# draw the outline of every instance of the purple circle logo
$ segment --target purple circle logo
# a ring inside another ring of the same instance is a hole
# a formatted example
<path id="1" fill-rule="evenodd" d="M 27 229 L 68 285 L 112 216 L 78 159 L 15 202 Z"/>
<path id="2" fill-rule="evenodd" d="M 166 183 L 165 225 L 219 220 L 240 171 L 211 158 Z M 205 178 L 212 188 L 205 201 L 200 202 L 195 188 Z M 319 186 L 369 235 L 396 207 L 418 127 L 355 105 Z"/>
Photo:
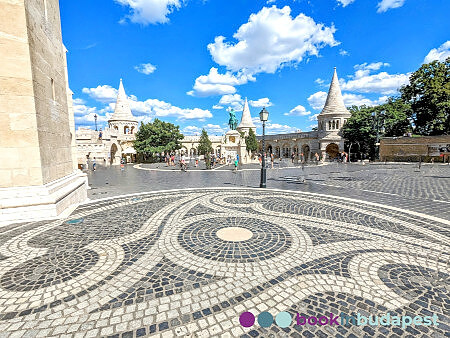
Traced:
<path id="1" fill-rule="evenodd" d="M 244 312 L 240 315 L 239 319 L 240 323 L 243 327 L 250 327 L 254 325 L 255 320 L 255 316 L 250 312 Z"/>

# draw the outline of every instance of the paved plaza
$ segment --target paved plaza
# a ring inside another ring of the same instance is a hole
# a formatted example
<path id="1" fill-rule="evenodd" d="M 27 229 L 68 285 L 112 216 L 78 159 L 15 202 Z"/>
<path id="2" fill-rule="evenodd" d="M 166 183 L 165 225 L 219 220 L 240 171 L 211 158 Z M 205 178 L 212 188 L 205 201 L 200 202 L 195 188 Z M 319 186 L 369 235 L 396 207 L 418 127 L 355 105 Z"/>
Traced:
<path id="1" fill-rule="evenodd" d="M 450 257 L 449 253 L 450 221 L 449 204 L 450 166 L 383 164 L 372 165 L 350 164 L 309 165 L 303 168 L 291 164 L 268 170 L 267 190 L 259 189 L 259 169 L 250 165 L 235 173 L 227 166 L 213 170 L 172 170 L 163 164 L 106 168 L 88 172 L 91 201 L 78 207 L 68 219 L 32 222 L 0 228 L 0 337 L 104 336 L 121 337 L 153 336 L 158 337 L 404 337 L 409 336 L 442 337 L 450 335 Z M 257 323 L 247 328 L 240 324 L 239 315 L 250 310 L 255 316 L 266 310 L 274 316 L 284 311 L 294 316 L 324 316 L 345 314 L 407 316 L 436 316 L 438 325 L 385 326 L 329 325 L 297 325 L 295 320 L 286 328 L 274 324 L 265 329 Z"/>

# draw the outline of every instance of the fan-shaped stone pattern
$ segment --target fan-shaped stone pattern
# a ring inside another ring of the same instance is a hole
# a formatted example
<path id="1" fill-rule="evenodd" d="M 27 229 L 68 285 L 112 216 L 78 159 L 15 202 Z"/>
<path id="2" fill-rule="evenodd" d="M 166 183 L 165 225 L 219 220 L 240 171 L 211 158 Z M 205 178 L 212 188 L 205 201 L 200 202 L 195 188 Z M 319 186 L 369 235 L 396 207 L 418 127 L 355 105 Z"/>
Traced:
<path id="1" fill-rule="evenodd" d="M 121 294 L 117 297 L 111 300 L 96 311 L 134 304 L 176 294 L 195 289 L 213 282 L 220 280 L 220 278 L 207 274 L 184 268 L 165 258 L 147 273 L 145 277 L 141 278 L 140 281 L 135 284 L 125 292 Z"/>
<path id="2" fill-rule="evenodd" d="M 29 245 L 36 247 L 42 247 L 52 249 L 77 250 L 95 241 L 111 239 L 120 237 L 131 234 L 139 230 L 148 218 L 163 207 L 177 199 L 175 198 L 163 198 L 152 201 L 119 206 L 115 209 L 113 213 L 109 210 L 93 213 L 84 217 L 82 222 L 71 224 L 64 223 L 54 228 L 32 238 L 28 242 Z"/>
<path id="3" fill-rule="evenodd" d="M 29 291 L 47 287 L 51 285 L 55 285 L 74 278 L 80 275 L 91 268 L 98 261 L 99 257 L 97 253 L 91 250 L 84 249 L 77 251 L 56 251 L 30 260 L 10 270 L 2 276 L 0 283 L 1 287 L 5 289 L 17 291 Z"/>
<path id="4" fill-rule="evenodd" d="M 249 197 L 239 196 L 233 196 L 231 197 L 226 197 L 224 200 L 224 202 L 232 204 L 245 205 L 250 204 L 255 202 L 255 199 Z"/>
<path id="5" fill-rule="evenodd" d="M 193 223 L 183 228 L 179 234 L 178 241 L 184 249 L 193 254 L 201 257 L 222 262 L 236 263 L 237 262 L 252 262 L 264 260 L 274 257 L 287 250 L 292 245 L 292 239 L 291 235 L 284 227 L 255 218 L 233 217 L 213 217 Z M 254 234 L 249 240 L 237 242 L 227 241 L 220 239 L 217 235 L 217 231 L 226 227 L 242 227 L 250 231 Z"/>
<path id="6" fill-rule="evenodd" d="M 334 220 L 351 224 L 366 226 L 368 229 L 367 233 L 371 233 L 369 229 L 374 228 L 390 232 L 414 237 L 420 239 L 426 238 L 435 241 L 433 239 L 395 222 L 386 220 L 372 215 L 365 214 L 361 212 L 353 210 L 345 205 L 340 205 L 332 206 L 320 203 L 320 201 L 316 201 L 315 203 L 282 198 L 284 199 L 271 199 L 267 200 L 263 203 L 263 207 L 268 210 L 296 215 L 303 215 L 325 219 Z"/>
<path id="7" fill-rule="evenodd" d="M 363 240 L 366 238 L 351 235 L 344 233 L 333 231 L 329 229 L 325 229 L 317 228 L 300 224 L 299 223 L 299 227 L 303 230 L 308 233 L 314 245 L 326 244 L 338 242 L 342 241 L 359 240 Z"/>

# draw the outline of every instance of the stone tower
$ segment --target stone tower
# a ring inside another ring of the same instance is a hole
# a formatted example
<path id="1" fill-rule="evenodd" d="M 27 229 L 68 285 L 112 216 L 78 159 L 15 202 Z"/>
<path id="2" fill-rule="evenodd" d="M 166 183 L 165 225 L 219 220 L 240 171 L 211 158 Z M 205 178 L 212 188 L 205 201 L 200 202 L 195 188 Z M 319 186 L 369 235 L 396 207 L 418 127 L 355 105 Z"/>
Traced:
<path id="1" fill-rule="evenodd" d="M 57 216 L 86 199 L 87 180 L 85 175 L 76 169 L 72 154 L 74 147 L 74 118 L 69 106 L 71 106 L 71 96 L 66 71 L 65 48 L 62 41 L 58 0 L 28 1 L 0 0 L 0 111 L 0 224 L 34 218 L 49 218 Z"/>
<path id="2" fill-rule="evenodd" d="M 240 124 L 238 125 L 236 129 L 240 132 L 244 132 L 246 137 L 248 134 L 250 129 L 253 129 L 254 132 L 256 132 L 256 128 L 252 120 L 247 100 L 247 97 L 244 104 L 242 116 Z"/>
<path id="3" fill-rule="evenodd" d="M 339 152 L 344 150 L 344 140 L 341 133 L 342 126 L 343 126 L 351 115 L 345 106 L 342 95 L 335 66 L 333 76 L 324 107 L 320 114 L 318 116 L 318 125 L 320 149 L 323 160 L 327 155 L 329 159 L 333 159 Z"/>
<path id="4" fill-rule="evenodd" d="M 108 121 L 109 127 L 112 131 L 117 133 L 117 140 L 120 146 L 122 152 L 133 147 L 133 140 L 135 140 L 135 134 L 138 128 L 138 123 L 136 118 L 132 114 L 129 104 L 128 99 L 123 86 L 122 79 L 120 79 L 120 83 L 114 113 Z M 121 156 L 118 152 L 115 159 L 111 157 L 112 164 L 118 164 Z"/>

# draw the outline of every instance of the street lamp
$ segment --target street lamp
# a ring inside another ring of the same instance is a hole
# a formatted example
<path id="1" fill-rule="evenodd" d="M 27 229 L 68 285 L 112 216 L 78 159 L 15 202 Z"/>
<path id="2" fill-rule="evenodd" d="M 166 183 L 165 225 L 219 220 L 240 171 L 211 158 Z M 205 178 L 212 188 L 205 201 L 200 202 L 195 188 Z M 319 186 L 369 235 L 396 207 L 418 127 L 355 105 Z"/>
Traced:
<path id="1" fill-rule="evenodd" d="M 95 121 L 95 131 L 97 131 L 97 119 L 98 117 L 95 113 L 94 117 Z"/>
<path id="2" fill-rule="evenodd" d="M 263 125 L 262 144 L 262 162 L 261 175 L 260 188 L 266 188 L 266 175 L 265 158 L 264 154 L 265 148 L 265 123 L 268 119 L 269 112 L 264 107 L 259 114 L 261 120 Z"/>

